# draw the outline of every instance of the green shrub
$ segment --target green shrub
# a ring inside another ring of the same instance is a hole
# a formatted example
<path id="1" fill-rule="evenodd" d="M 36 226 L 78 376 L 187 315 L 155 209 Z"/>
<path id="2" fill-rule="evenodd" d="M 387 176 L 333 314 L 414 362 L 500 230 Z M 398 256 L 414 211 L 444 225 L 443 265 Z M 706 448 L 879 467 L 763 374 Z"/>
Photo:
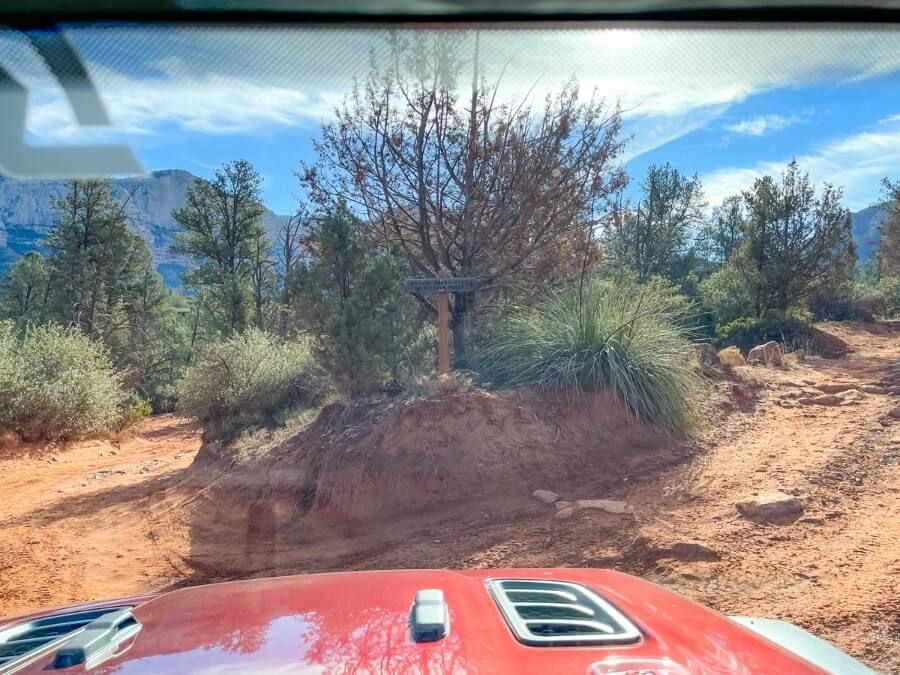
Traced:
<path id="1" fill-rule="evenodd" d="M 813 338 L 810 324 L 806 321 L 794 318 L 777 319 L 779 318 L 758 319 L 747 317 L 742 317 L 733 321 L 716 326 L 715 332 L 718 343 L 721 347 L 736 346 L 745 354 L 752 348 L 773 340 L 781 343 L 789 350 L 800 348 L 808 349 L 810 343 Z"/>
<path id="2" fill-rule="evenodd" d="M 328 388 L 312 357 L 308 339 L 283 342 L 259 330 L 252 329 L 221 342 L 210 345 L 195 364 L 189 367 L 177 387 L 179 409 L 187 415 L 199 419 L 213 431 L 227 433 L 250 427 L 277 425 L 290 411 L 319 404 L 328 393 Z"/>
<path id="3" fill-rule="evenodd" d="M 872 307 L 876 316 L 885 319 L 893 319 L 900 318 L 900 276 L 885 276 L 875 283 L 871 291 L 872 301 Z"/>
<path id="4" fill-rule="evenodd" d="M 753 304 L 750 291 L 752 285 L 755 281 L 733 263 L 729 263 L 700 283 L 699 290 L 704 308 L 708 310 L 718 324 L 727 323 L 745 316 L 753 311 Z"/>
<path id="5" fill-rule="evenodd" d="M 30 329 L 22 338 L 17 338 L 8 323 L 0 326 L 0 427 L 17 433 L 27 440 L 49 439 L 71 439 L 115 429 L 118 425 L 121 413 L 120 408 L 124 395 L 121 389 L 119 374 L 115 372 L 105 349 L 91 341 L 76 329 L 50 325 Z"/>
<path id="6" fill-rule="evenodd" d="M 694 406 L 702 381 L 692 360 L 685 357 L 683 349 L 688 342 L 688 332 L 679 325 L 678 318 L 666 297 L 635 285 L 623 285 L 597 279 L 587 282 L 581 294 L 577 286 L 554 292 L 533 307 L 513 306 L 506 309 L 490 329 L 476 359 L 476 368 L 482 380 L 497 386 L 516 386 L 531 384 L 574 392 L 610 389 L 639 417 L 675 430 L 687 429 L 692 421 Z"/>
<path id="7" fill-rule="evenodd" d="M 119 424 L 119 430 L 125 430 L 136 426 L 153 413 L 152 405 L 150 401 L 141 397 L 135 393 L 131 393 L 122 408 Z"/>

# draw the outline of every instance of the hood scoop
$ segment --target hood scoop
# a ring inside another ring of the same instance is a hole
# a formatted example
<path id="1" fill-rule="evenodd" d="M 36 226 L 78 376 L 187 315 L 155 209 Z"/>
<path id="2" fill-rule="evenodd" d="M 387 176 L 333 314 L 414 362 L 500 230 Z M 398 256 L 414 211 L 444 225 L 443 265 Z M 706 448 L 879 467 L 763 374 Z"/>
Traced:
<path id="1" fill-rule="evenodd" d="M 633 643 L 640 640 L 641 635 L 636 626 L 607 601 L 585 586 L 570 582 L 523 579 L 488 580 L 488 589 L 517 640 L 527 645 L 545 647 L 596 645 Z"/>

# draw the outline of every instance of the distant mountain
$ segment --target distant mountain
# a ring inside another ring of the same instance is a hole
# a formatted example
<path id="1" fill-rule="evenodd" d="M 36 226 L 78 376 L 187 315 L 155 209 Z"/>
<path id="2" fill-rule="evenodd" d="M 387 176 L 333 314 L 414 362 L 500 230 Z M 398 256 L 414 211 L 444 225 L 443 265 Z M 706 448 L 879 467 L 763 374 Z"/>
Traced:
<path id="1" fill-rule="evenodd" d="M 887 214 L 883 206 L 871 206 L 851 214 L 853 235 L 857 245 L 857 250 L 860 263 L 865 263 L 877 249 L 880 238 L 879 228 L 885 220 Z"/>
<path id="2" fill-rule="evenodd" d="M 125 210 L 130 228 L 144 238 L 150 247 L 159 271 L 168 285 L 176 287 L 181 285 L 180 273 L 188 267 L 186 259 L 172 254 L 169 250 L 175 232 L 179 229 L 171 215 L 172 210 L 185 204 L 187 189 L 197 177 L 187 171 L 174 169 L 153 172 L 145 177 L 113 180 L 113 197 L 121 201 L 128 200 Z M 65 195 L 66 181 L 21 181 L 0 176 L 0 277 L 4 274 L 16 257 L 29 251 L 39 249 L 55 219 L 51 197 Z M 263 222 L 273 239 L 287 218 L 266 209 Z"/>

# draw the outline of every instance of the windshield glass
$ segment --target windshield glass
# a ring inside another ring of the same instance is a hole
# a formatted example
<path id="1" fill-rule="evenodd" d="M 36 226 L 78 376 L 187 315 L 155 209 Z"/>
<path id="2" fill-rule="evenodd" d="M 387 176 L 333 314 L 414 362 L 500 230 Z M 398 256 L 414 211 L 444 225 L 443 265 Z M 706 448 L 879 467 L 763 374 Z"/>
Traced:
<path id="1" fill-rule="evenodd" d="M 0 34 L 0 616 L 219 581 L 323 571 L 406 568 L 597 567 L 637 574 L 725 613 L 779 618 L 798 624 L 880 670 L 900 669 L 896 563 L 900 550 L 900 368 L 900 33 L 870 28 L 801 28 L 584 24 L 324 27 L 84 25 Z"/>

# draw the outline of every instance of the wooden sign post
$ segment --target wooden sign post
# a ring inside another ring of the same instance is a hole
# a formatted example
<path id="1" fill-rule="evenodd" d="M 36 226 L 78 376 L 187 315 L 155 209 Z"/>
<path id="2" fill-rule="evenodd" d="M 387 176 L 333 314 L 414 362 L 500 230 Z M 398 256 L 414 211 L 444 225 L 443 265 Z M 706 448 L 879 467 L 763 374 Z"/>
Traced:
<path id="1" fill-rule="evenodd" d="M 449 373 L 449 292 L 470 292 L 478 289 L 478 279 L 474 277 L 457 277 L 453 278 L 406 278 L 407 289 L 412 293 L 420 295 L 437 294 L 438 326 L 438 374 L 445 374 Z"/>

